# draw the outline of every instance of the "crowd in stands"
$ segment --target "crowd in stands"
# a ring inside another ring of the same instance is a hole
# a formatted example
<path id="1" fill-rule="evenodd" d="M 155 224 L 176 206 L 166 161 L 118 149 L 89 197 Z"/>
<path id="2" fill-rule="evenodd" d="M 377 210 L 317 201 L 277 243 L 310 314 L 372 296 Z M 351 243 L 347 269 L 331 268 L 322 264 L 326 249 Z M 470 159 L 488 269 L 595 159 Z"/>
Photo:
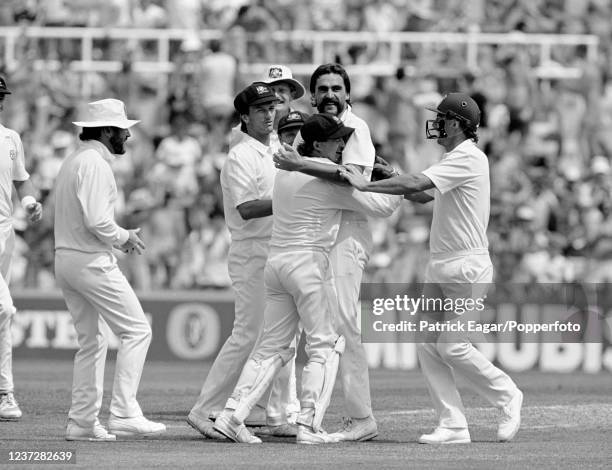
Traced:
<path id="1" fill-rule="evenodd" d="M 295 45 L 278 56 L 270 52 L 267 32 L 276 30 L 361 31 L 466 31 L 597 34 L 600 40 L 598 59 L 590 61 L 583 47 L 552 48 L 554 62 L 581 71 L 578 77 L 536 72 L 537 52 L 521 46 L 493 45 L 479 48 L 478 69 L 467 71 L 462 53 L 449 48 L 408 48 L 393 77 L 354 76 L 351 97 L 355 112 L 369 123 L 378 154 L 405 172 L 419 172 L 441 157 L 441 147 L 425 139 L 424 121 L 432 116 L 423 106 L 437 103 L 448 89 L 470 92 L 483 110 L 479 144 L 488 154 L 491 169 L 492 201 L 489 240 L 497 281 L 510 282 L 612 281 L 612 143 L 612 75 L 608 58 L 612 52 L 612 0 L 544 0 L 486 1 L 430 0 L 305 0 L 299 3 L 286 0 L 110 0 L 106 2 L 59 0 L 10 0 L 0 4 L 0 26 L 24 25 L 200 29 L 209 28 L 225 30 L 222 40 L 203 43 L 195 36 L 174 46 L 172 58 L 176 66 L 161 96 L 154 76 L 133 73 L 129 61 L 136 55 L 148 54 L 147 45 L 98 44 L 95 50 L 99 57 L 121 58 L 125 64 L 121 73 L 90 75 L 91 96 L 82 97 L 81 75 L 66 64 L 74 58 L 74 45 L 67 41 L 19 39 L 18 67 L 1 69 L 13 93 L 6 101 L 1 121 L 22 134 L 28 166 L 46 208 L 43 222 L 27 230 L 17 208 L 16 227 L 20 235 L 12 283 L 24 287 L 53 288 L 53 182 L 63 158 L 78 144 L 77 129 L 71 124 L 85 100 L 113 96 L 125 100 L 129 114 L 143 121 L 132 129 L 128 154 L 115 162 L 121 197 L 117 215 L 126 227 L 140 226 L 147 246 L 146 255 L 123 257 L 123 268 L 137 289 L 228 287 L 226 260 L 229 236 L 223 220 L 219 175 L 227 151 L 229 130 L 237 121 L 231 105 L 235 92 L 254 78 L 239 75 L 240 61 L 300 62 L 302 58 Z M 367 272 L 367 281 L 410 282 L 423 279 L 432 206 L 407 203 L 390 219 L 372 221 L 375 246 Z M 377 47 L 365 46 L 329 51 L 328 60 L 351 64 L 385 56 Z M 41 70 L 34 61 L 42 57 L 60 62 L 60 66 Z M 295 104 L 298 110 L 312 112 L 307 95 Z M 247 47 L 238 40 L 245 33 L 251 36 Z M 299 76 L 303 83 L 308 89 L 308 76 Z"/>

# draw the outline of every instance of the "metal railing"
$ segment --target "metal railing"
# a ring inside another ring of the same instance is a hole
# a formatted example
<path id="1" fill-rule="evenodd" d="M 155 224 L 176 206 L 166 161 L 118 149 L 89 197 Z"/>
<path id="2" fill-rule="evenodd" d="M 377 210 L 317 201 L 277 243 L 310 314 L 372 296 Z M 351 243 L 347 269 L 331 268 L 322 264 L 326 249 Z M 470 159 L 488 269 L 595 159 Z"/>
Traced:
<path id="1" fill-rule="evenodd" d="M 402 50 L 405 46 L 448 47 L 464 47 L 466 67 L 476 68 L 478 64 L 478 49 L 484 45 L 513 45 L 539 48 L 539 66 L 550 62 L 552 48 L 559 46 L 586 46 L 587 58 L 592 61 L 597 58 L 599 41 L 596 35 L 527 34 L 516 32 L 503 34 L 482 33 L 476 30 L 465 33 L 414 32 L 398 32 L 386 33 L 331 31 L 274 31 L 267 39 L 272 44 L 306 45 L 311 52 L 310 60 L 306 63 L 287 63 L 296 75 L 310 75 L 314 65 L 332 60 L 331 52 L 340 47 L 369 44 L 385 46 L 388 52 L 385 61 L 372 63 L 346 66 L 349 73 L 382 76 L 392 75 L 398 66 L 403 64 Z M 209 30 L 193 31 L 173 29 L 153 29 L 57 27 L 31 27 L 0 27 L 0 42 L 4 50 L 4 66 L 10 70 L 17 66 L 21 58 L 17 56 L 17 44 L 21 37 L 36 39 L 68 39 L 80 41 L 80 58 L 70 61 L 70 68 L 83 73 L 82 94 L 87 95 L 89 91 L 88 74 L 93 72 L 116 73 L 122 70 L 123 64 L 119 57 L 107 61 L 94 58 L 94 40 L 124 41 L 146 41 L 156 43 L 156 56 L 154 60 L 136 60 L 130 65 L 135 73 L 158 74 L 158 88 L 165 89 L 169 74 L 176 68 L 171 57 L 171 41 L 181 41 L 197 35 L 201 41 L 223 38 L 224 32 L 220 30 Z M 268 63 L 240 63 L 240 73 L 260 75 Z M 60 65 L 57 61 L 38 59 L 35 65 L 40 68 Z M 576 75 L 580 71 L 568 70 L 568 76 Z"/>

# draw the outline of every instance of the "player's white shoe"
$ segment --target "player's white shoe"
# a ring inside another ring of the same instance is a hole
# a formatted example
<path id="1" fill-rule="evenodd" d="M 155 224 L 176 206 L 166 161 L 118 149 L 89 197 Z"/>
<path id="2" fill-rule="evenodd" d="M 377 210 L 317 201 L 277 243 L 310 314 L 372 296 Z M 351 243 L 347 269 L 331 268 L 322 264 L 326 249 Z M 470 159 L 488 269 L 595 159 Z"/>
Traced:
<path id="1" fill-rule="evenodd" d="M 98 422 L 95 423 L 92 428 L 83 428 L 77 425 L 73 420 L 69 419 L 66 429 L 65 439 L 68 441 L 78 441 L 101 442 L 105 442 L 116 441 L 116 436 L 110 433 Z"/>
<path id="2" fill-rule="evenodd" d="M 419 443 L 424 444 L 464 444 L 472 442 L 470 436 L 468 429 L 453 429 L 438 427 L 430 434 L 424 434 L 419 439 Z"/>
<path id="3" fill-rule="evenodd" d="M 0 421 L 17 421 L 22 417 L 22 413 L 17 402 L 14 397 L 14 394 L 11 392 L 0 394 Z"/>
<path id="4" fill-rule="evenodd" d="M 308 444 L 312 445 L 338 443 L 338 439 L 329 434 L 324 431 L 315 432 L 312 428 L 302 425 L 298 425 L 298 429 L 297 433 L 296 442 L 299 444 Z"/>
<path id="5" fill-rule="evenodd" d="M 161 434 L 166 431 L 166 426 L 162 423 L 153 422 L 143 416 L 127 418 L 122 418 L 111 414 L 109 418 L 108 425 L 109 431 L 119 437 L 135 438 L 142 437 L 148 437 Z"/>
<path id="6" fill-rule="evenodd" d="M 378 431 L 376 422 L 372 416 L 360 419 L 352 418 L 343 418 L 344 424 L 343 429 L 330 435 L 338 439 L 338 441 L 367 441 L 373 439 L 378 435 Z"/>
<path id="7" fill-rule="evenodd" d="M 297 436 L 297 425 L 287 423 L 276 426 L 267 426 L 261 427 L 255 430 L 255 433 L 259 435 L 269 436 L 276 437 L 283 437 L 288 438 Z"/>
<path id="8" fill-rule="evenodd" d="M 186 421 L 190 426 L 204 436 L 209 439 L 220 440 L 226 440 L 226 437 L 217 431 L 213 427 L 214 423 L 209 420 L 203 420 L 192 414 L 190 414 Z"/>
<path id="9" fill-rule="evenodd" d="M 498 428 L 497 437 L 500 442 L 507 442 L 514 438 L 519 429 L 521 421 L 521 410 L 523 399 L 523 394 L 519 389 L 514 397 L 513 397 L 508 404 L 501 409 L 502 416 Z"/>
<path id="10" fill-rule="evenodd" d="M 229 439 L 237 443 L 256 444 L 262 443 L 261 439 L 255 436 L 248 430 L 244 424 L 239 424 L 233 421 L 231 417 L 221 414 L 216 418 L 213 428 L 217 431 L 225 436 Z"/>

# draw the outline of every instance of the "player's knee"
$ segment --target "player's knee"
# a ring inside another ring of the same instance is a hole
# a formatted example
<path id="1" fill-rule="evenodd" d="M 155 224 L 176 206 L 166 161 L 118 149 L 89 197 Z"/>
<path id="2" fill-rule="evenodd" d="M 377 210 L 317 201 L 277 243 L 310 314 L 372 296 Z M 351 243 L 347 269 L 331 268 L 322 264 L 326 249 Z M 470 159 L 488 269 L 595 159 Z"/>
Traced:
<path id="1" fill-rule="evenodd" d="M 147 321 L 143 321 L 134 326 L 132 330 L 123 337 L 130 338 L 139 343 L 143 343 L 150 344 L 152 337 L 152 330 L 150 325 Z"/>
<path id="2" fill-rule="evenodd" d="M 467 343 L 447 343 L 439 342 L 436 346 L 438 353 L 443 360 L 450 362 L 459 358 L 466 354 L 468 350 L 469 344 Z"/>
<path id="3" fill-rule="evenodd" d="M 233 343 L 239 346 L 252 349 L 255 345 L 258 336 L 256 328 L 250 329 L 246 329 L 238 328 L 234 327 L 231 334 L 230 339 Z"/>
<path id="4" fill-rule="evenodd" d="M 271 358 L 277 355 L 282 359 L 283 363 L 287 363 L 293 356 L 295 352 L 295 348 L 290 348 L 289 345 L 275 346 L 271 344 L 267 344 L 261 341 L 256 347 L 251 357 L 257 362 L 261 362 Z"/>

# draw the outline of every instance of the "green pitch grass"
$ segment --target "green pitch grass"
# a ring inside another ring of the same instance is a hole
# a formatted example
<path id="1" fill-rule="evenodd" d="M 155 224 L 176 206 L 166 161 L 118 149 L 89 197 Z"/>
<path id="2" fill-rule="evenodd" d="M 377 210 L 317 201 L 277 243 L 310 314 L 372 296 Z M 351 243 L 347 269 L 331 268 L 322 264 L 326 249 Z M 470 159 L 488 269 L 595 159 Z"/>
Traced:
<path id="1" fill-rule="evenodd" d="M 525 394 L 522 428 L 512 443 L 495 443 L 497 412 L 467 388 L 462 389 L 473 441 L 471 445 L 429 446 L 416 443 L 419 435 L 432 430 L 436 422 L 420 372 L 390 371 L 371 371 L 373 403 L 381 434 L 374 441 L 363 443 L 344 443 L 325 446 L 299 446 L 290 440 L 268 439 L 261 445 L 239 445 L 227 442 L 206 440 L 185 424 L 185 417 L 196 398 L 210 364 L 150 362 L 146 364 L 138 397 L 146 416 L 167 423 L 168 431 L 163 437 L 110 443 L 78 443 L 64 441 L 65 420 L 70 403 L 72 365 L 69 361 L 15 360 L 14 365 L 16 390 L 24 415 L 20 422 L 0 422 L 0 467 L 8 465 L 8 450 L 77 450 L 77 463 L 62 468 L 208 468 L 325 469 L 450 468 L 454 469 L 609 468 L 612 457 L 610 430 L 612 423 L 612 376 L 608 373 L 589 375 L 580 373 L 561 375 L 532 372 L 512 375 Z M 325 422 L 326 429 L 333 431 L 340 427 L 342 411 L 340 390 L 336 391 Z M 106 425 L 113 365 L 109 362 L 101 421 Z M 60 466 L 46 464 L 43 468 L 56 468 Z"/>

